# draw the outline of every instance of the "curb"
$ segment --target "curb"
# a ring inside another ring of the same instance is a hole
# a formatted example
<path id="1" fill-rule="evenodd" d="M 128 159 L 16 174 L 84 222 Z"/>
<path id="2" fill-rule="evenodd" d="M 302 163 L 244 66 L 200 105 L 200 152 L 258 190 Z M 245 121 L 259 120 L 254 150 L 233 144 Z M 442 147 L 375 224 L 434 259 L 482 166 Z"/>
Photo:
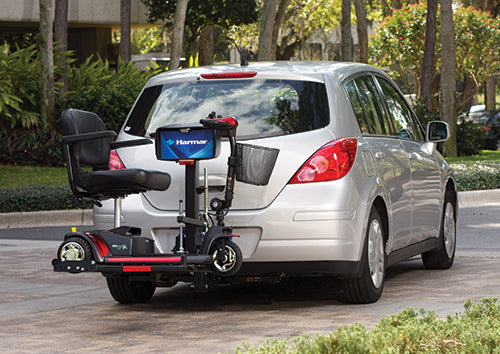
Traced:
<path id="1" fill-rule="evenodd" d="M 29 212 L 0 213 L 0 229 L 15 228 L 42 227 L 72 226 L 93 225 L 93 213 L 92 209 L 87 209 L 83 210 L 61 210 L 51 211 Z M 458 193 L 459 205 L 462 207 L 475 206 L 473 205 L 482 206 L 492 204 L 500 204 L 500 189 L 494 189 L 492 190 L 468 191 Z"/>
<path id="2" fill-rule="evenodd" d="M 473 206 L 475 205 L 480 206 L 492 204 L 500 204 L 500 189 L 494 189 L 490 190 L 486 190 L 470 191 L 459 192 L 458 194 L 459 206 Z"/>
<path id="3" fill-rule="evenodd" d="M 28 212 L 0 213 L 0 228 L 17 228 L 38 227 L 61 226 L 70 226 L 93 225 L 93 212 L 90 208 L 83 210 L 60 210 L 50 211 Z"/>

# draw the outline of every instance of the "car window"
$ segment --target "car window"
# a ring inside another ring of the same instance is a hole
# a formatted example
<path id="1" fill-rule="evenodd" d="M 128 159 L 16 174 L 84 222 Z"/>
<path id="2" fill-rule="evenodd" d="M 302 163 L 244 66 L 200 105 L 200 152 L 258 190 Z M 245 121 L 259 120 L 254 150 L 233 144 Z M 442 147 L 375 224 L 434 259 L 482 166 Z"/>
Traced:
<path id="1" fill-rule="evenodd" d="M 345 84 L 345 88 L 348 95 L 356 116 L 362 134 L 370 134 L 368 123 L 365 116 L 357 91 L 354 81 L 350 81 Z"/>
<path id="2" fill-rule="evenodd" d="M 405 100 L 389 82 L 382 78 L 376 77 L 381 87 L 392 121 L 393 126 L 395 130 L 395 133 L 398 137 L 415 140 L 423 140 L 423 136 L 417 123 L 414 121 L 412 113 Z"/>
<path id="3" fill-rule="evenodd" d="M 390 135 L 390 129 L 385 114 L 381 99 L 375 84 L 371 76 L 362 76 L 354 79 L 361 101 L 369 126 L 370 133 L 381 135 Z"/>
<path id="4" fill-rule="evenodd" d="M 151 136 L 159 127 L 172 124 L 185 124 L 198 123 L 201 118 L 207 117 L 209 113 L 213 112 L 224 117 L 231 116 L 237 118 L 239 123 L 238 138 L 248 138 L 283 135 L 304 132 L 321 128 L 329 125 L 329 108 L 325 84 L 316 82 L 285 80 L 247 80 L 211 81 L 170 84 L 148 88 L 142 94 L 130 115 L 124 130 L 133 135 Z"/>

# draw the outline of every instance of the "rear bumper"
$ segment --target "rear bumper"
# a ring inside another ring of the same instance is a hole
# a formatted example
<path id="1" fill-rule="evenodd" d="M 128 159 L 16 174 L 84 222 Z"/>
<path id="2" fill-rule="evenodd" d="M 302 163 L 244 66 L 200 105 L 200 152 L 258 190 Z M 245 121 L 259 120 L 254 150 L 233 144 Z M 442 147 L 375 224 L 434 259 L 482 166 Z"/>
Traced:
<path id="1" fill-rule="evenodd" d="M 233 240 L 241 248 L 245 263 L 312 262 L 356 262 L 360 260 L 366 225 L 366 211 L 369 203 L 360 200 L 359 195 L 352 193 L 354 189 L 342 184 L 330 183 L 300 185 L 288 185 L 277 198 L 267 208 L 255 210 L 230 210 L 225 220 L 226 225 L 232 226 L 234 233 L 241 236 Z M 178 234 L 177 211 L 161 211 L 152 207 L 145 198 L 138 195 L 125 198 L 123 205 L 122 222 L 142 227 L 144 236 L 153 238 L 157 247 L 161 253 L 169 253 L 175 243 L 175 238 Z M 113 220 L 112 213 L 112 202 L 101 208 L 96 208 L 94 212 L 95 226 L 99 228 L 109 228 Z"/>
<path id="2" fill-rule="evenodd" d="M 361 269 L 360 262 L 338 261 L 311 261 L 309 262 L 244 262 L 239 272 L 239 274 L 247 276 L 262 276 L 280 274 L 285 274 L 295 276 L 305 275 L 309 276 L 314 275 L 333 275 L 345 277 L 357 277 L 361 276 Z"/>

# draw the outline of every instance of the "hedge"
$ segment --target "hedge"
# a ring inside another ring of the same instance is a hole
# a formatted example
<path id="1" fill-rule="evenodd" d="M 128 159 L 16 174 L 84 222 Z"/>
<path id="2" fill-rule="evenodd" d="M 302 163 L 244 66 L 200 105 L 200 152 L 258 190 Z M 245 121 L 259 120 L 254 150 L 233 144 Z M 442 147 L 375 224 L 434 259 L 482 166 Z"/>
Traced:
<path id="1" fill-rule="evenodd" d="M 0 130 L 0 140 L 2 143 L 0 147 L 0 163 L 4 164 L 17 165 L 46 166 L 54 167 L 59 166 L 64 166 L 64 159 L 62 145 L 62 135 L 53 134 L 50 132 L 41 130 L 25 131 L 12 130 L 10 131 Z"/>
<path id="2" fill-rule="evenodd" d="M 500 188 L 500 161 L 473 161 L 475 162 L 453 163 L 451 166 L 454 172 L 459 192 L 460 191 L 484 190 Z"/>
<path id="3" fill-rule="evenodd" d="M 30 211 L 53 210 L 80 209 L 92 208 L 92 202 L 83 202 L 76 199 L 67 185 L 62 186 L 24 186 L 16 188 L 0 189 L 0 212 L 25 212 Z"/>
<path id="4" fill-rule="evenodd" d="M 370 332 L 362 324 L 356 324 L 349 326 L 343 326 L 325 336 L 321 335 L 312 336 L 306 335 L 296 337 L 291 340 L 276 339 L 267 341 L 262 345 L 256 348 L 250 344 L 244 343 L 234 351 L 238 353 L 274 353 L 278 354 L 295 353 L 500 353 L 500 304 L 497 298 L 485 298 L 476 303 L 469 300 L 464 305 L 465 312 L 454 315 L 449 315 L 444 319 L 439 319 L 435 312 L 422 309 L 417 311 L 410 307 L 397 314 L 382 319 Z"/>

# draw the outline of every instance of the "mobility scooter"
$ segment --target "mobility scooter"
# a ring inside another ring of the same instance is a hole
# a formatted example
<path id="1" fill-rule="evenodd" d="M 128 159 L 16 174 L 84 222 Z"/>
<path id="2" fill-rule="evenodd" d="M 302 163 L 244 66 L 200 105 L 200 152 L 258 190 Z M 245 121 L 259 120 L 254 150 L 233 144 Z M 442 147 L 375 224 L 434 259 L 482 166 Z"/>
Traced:
<path id="1" fill-rule="evenodd" d="M 222 118 L 213 112 L 199 124 L 187 125 L 172 125 L 158 128 L 154 137 L 157 158 L 185 166 L 185 200 L 179 201 L 179 214 L 177 218 L 179 231 L 175 246 L 170 253 L 159 253 L 152 238 L 142 236 L 140 227 L 120 225 L 121 201 L 126 195 L 154 190 L 161 191 L 169 188 L 171 180 L 169 173 L 132 168 L 108 170 L 110 150 L 154 143 L 148 138 L 127 141 L 111 142 L 116 133 L 105 129 L 104 124 L 95 113 L 71 109 L 62 113 L 61 117 L 64 133 L 63 142 L 70 186 L 75 196 L 81 199 L 91 199 L 98 205 L 101 200 L 114 198 L 114 228 L 109 230 L 81 232 L 73 232 L 66 234 L 52 263 L 54 271 L 74 273 L 87 272 L 101 272 L 106 278 L 109 290 L 114 299 L 121 303 L 142 303 L 150 300 L 157 286 L 173 286 L 179 281 L 191 282 L 196 290 L 205 290 L 223 280 L 236 275 L 240 269 L 243 261 L 242 252 L 233 239 L 239 235 L 233 235 L 231 227 L 225 225 L 224 218 L 232 204 L 235 181 L 263 185 L 267 184 L 279 150 L 236 143 L 237 120 L 233 118 Z M 219 154 L 222 138 L 228 138 L 230 149 L 224 199 L 214 198 L 209 202 L 206 168 L 204 186 L 199 186 L 199 160 L 216 158 Z M 268 167 L 258 180 L 249 180 L 245 173 L 245 160 L 251 159 L 252 151 L 260 150 L 259 159 L 265 154 Z M 200 211 L 200 194 L 204 194 L 204 205 Z M 89 165 L 91 170 L 82 168 Z"/>

